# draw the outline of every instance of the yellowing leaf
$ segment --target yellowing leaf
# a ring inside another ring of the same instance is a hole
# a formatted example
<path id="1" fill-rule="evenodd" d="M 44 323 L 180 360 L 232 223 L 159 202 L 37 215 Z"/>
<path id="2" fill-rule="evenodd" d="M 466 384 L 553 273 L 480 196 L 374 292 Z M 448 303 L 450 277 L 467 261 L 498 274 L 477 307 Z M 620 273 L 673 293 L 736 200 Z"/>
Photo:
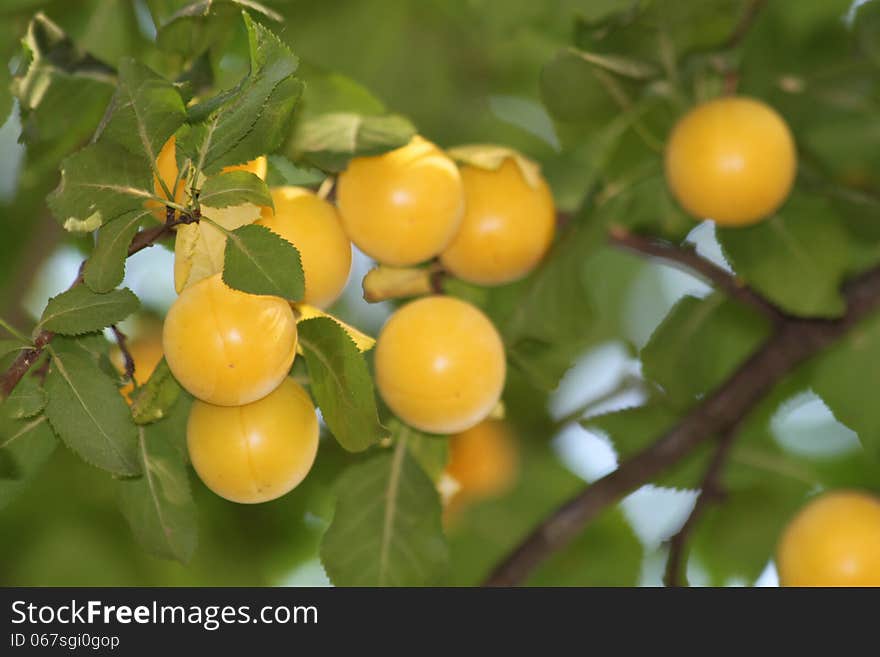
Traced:
<path id="1" fill-rule="evenodd" d="M 178 293 L 201 280 L 223 271 L 226 236 L 222 231 L 207 222 L 179 226 L 175 246 L 175 287 Z M 252 223 L 261 217 L 261 208 L 255 204 L 246 203 L 240 205 L 224 208 L 213 208 L 202 205 L 202 214 L 228 230 L 232 230 Z"/>
<path id="2" fill-rule="evenodd" d="M 302 321 L 318 317 L 325 317 L 333 320 L 342 327 L 353 341 L 360 352 L 366 352 L 373 348 L 376 342 L 374 338 L 349 325 L 332 315 L 328 314 L 316 307 L 306 304 L 292 304 L 298 323 Z"/>
<path id="3" fill-rule="evenodd" d="M 447 153 L 452 159 L 460 163 L 494 171 L 500 168 L 506 159 L 512 159 L 518 167 L 523 177 L 532 188 L 537 188 L 542 180 L 540 165 L 513 149 L 503 146 L 488 144 L 472 144 L 449 149 Z"/>

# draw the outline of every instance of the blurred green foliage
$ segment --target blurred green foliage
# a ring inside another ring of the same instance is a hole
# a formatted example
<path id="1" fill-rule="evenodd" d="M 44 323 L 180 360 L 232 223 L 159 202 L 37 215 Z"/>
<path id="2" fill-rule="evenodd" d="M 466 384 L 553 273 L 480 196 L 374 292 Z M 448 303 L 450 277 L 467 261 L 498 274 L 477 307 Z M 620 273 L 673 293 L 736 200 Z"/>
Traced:
<path id="1" fill-rule="evenodd" d="M 608 248 L 603 237 L 611 224 L 681 242 L 695 226 L 670 199 L 661 175 L 662 142 L 676 117 L 692 102 L 717 94 L 734 77 L 740 91 L 762 97 L 780 110 L 796 133 L 801 160 L 797 193 L 776 218 L 752 229 L 718 232 L 718 241 L 735 272 L 791 313 L 832 317 L 842 311 L 838 285 L 846 276 L 880 261 L 877 89 L 879 2 L 870 2 L 851 15 L 849 0 L 814 3 L 784 0 L 768 3 L 746 36 L 736 35 L 746 0 L 642 0 L 452 0 L 265 1 L 284 21 L 258 17 L 281 35 L 303 62 L 299 73 L 308 85 L 286 153 L 300 153 L 304 126 L 327 112 L 359 112 L 373 117 L 393 134 L 408 135 L 409 123 L 441 146 L 498 141 L 539 160 L 562 209 L 573 216 L 545 267 L 524 281 L 488 292 L 454 281 L 447 290 L 483 306 L 500 325 L 512 360 L 505 400 L 525 464 L 511 493 L 468 507 L 449 532 L 450 584 L 472 585 L 545 514 L 584 485 L 549 448 L 558 427 L 546 410 L 554 388 L 579 355 L 610 340 L 641 359 L 650 397 L 644 406 L 596 416 L 583 425 L 607 438 L 620 458 L 644 447 L 735 367 L 767 332 L 763 320 L 715 295 L 662 306 L 659 267 Z M 259 506 L 234 506 L 194 484 L 200 539 L 188 567 L 145 555 L 125 527 L 119 483 L 59 447 L 32 486 L 0 511 L 0 583 L 39 585 L 249 585 L 285 583 L 305 564 L 313 564 L 333 511 L 333 488 L 340 472 L 362 458 L 343 453 L 333 440 L 323 440 L 315 469 L 300 487 L 280 500 Z M 781 386 L 747 422 L 729 472 L 730 502 L 711 511 L 694 536 L 693 553 L 714 583 L 755 580 L 768 562 L 780 527 L 809 491 L 824 485 L 878 486 L 878 419 L 854 401 L 880 369 L 866 365 L 880 343 L 876 321 Z M 232 3 L 218 21 L 187 15 L 156 44 L 151 14 L 166 20 L 187 3 L 177 0 L 6 0 L 0 7 L 0 58 L 22 66 L 18 43 L 35 11 L 42 11 L 71 37 L 76 47 L 110 68 L 132 54 L 169 76 L 188 60 L 187 90 L 230 85 L 247 72 L 246 40 Z M 20 292 L 61 237 L 43 202 L 58 181 L 57 163 L 91 135 L 110 93 L 97 81 L 68 118 L 63 131 L 42 128 L 39 114 L 20 113 L 23 127 L 31 136 L 12 196 L 2 199 L 3 238 L 0 242 L 0 315 L 21 324 Z M 612 509 L 534 575 L 530 584 L 631 585 L 642 581 L 643 548 L 619 509 Z M 787 402 L 812 387 L 841 421 L 858 433 L 864 447 L 827 457 L 789 453 L 772 434 L 773 417 Z M 696 486 L 709 453 L 702 449 L 657 482 L 681 488 Z M 435 478 L 445 456 L 428 447 L 431 436 L 410 436 L 410 453 Z M 307 164 L 335 169 L 347 146 L 319 141 Z M 278 179 L 320 181 L 321 173 L 280 159 L 271 174 Z M 10 106 L 5 68 L 0 71 L 0 114 Z M 359 325 L 359 309 L 341 305 L 345 319 Z M 49 74 L 76 77 L 81 71 L 49 70 Z M 224 47 L 206 48 L 221 33 Z"/>

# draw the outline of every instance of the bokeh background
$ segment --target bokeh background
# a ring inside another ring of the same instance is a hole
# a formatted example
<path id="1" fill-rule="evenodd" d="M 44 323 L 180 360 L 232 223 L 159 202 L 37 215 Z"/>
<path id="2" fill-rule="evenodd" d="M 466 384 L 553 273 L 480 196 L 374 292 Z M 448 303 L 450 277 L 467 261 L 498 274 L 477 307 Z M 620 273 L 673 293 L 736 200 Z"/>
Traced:
<path id="1" fill-rule="evenodd" d="M 446 147 L 473 141 L 509 144 L 541 162 L 562 207 L 570 210 L 582 192 L 554 126 L 539 100 L 540 68 L 570 42 L 574 15 L 592 18 L 621 3 L 610 0 L 289 0 L 264 1 L 286 18 L 278 31 L 303 60 L 346 75 L 370 90 L 392 111 L 408 116 L 425 136 Z M 301 487 L 277 502 L 251 507 L 224 502 L 192 479 L 199 512 L 200 544 L 189 566 L 155 559 L 140 551 L 119 510 L 113 479 L 59 448 L 43 472 L 10 502 L 0 497 L 0 585 L 326 585 L 316 546 L 332 512 L 332 483 L 345 459 L 328 440 L 323 442 L 315 470 Z M 518 535 L 570 493 L 615 468 L 616 457 L 607 439 L 572 422 L 578 411 L 593 413 L 639 402 L 638 362 L 633 355 L 681 295 L 706 295 L 704 284 L 677 270 L 610 251 L 585 264 L 584 272 L 617 298 L 616 313 L 588 344 L 557 390 L 548 396 L 514 380 L 517 412 L 511 419 L 521 454 L 521 482 L 505 498 L 476 505 L 451 534 L 453 583 L 474 583 Z M 48 297 L 64 289 L 75 276 L 88 244 L 65 236 L 45 207 L 44 196 L 58 183 L 57 158 L 44 149 L 28 152 L 18 141 L 22 126 L 16 109 L 0 131 L 0 315 L 26 330 L 39 315 Z M 591 551 L 590 572 L 568 571 L 567 583 L 660 583 L 663 563 L 662 541 L 675 531 L 694 503 L 693 492 L 646 487 L 627 497 L 621 512 L 601 518 L 601 533 L 583 549 Z M 16 66 L 15 44 L 33 13 L 41 9 L 98 58 L 112 64 L 124 55 L 149 51 L 155 31 L 145 0 L 0 0 L 0 41 L 10 69 Z M 806 392 L 786 404 L 773 420 L 773 438 L 782 446 L 809 457 L 823 458 L 857 449 L 856 436 L 835 421 L 820 399 Z M 125 283 L 140 296 L 146 311 L 123 328 L 134 337 L 151 332 L 174 298 L 171 251 L 155 246 L 130 259 Z M 367 305 L 360 297 L 360 279 L 372 263 L 357 253 L 350 285 L 335 312 L 374 336 L 389 311 L 388 304 Z M 788 38 L 808 39 L 816 25 L 841 19 L 840 3 L 820 3 L 789 18 L 780 11 L 775 26 Z M 704 255 L 722 262 L 710 226 L 700 226 L 690 237 Z M 695 561 L 690 566 L 691 583 L 744 583 L 733 576 L 718 582 Z M 771 585 L 777 581 L 769 559 L 756 582 Z"/>

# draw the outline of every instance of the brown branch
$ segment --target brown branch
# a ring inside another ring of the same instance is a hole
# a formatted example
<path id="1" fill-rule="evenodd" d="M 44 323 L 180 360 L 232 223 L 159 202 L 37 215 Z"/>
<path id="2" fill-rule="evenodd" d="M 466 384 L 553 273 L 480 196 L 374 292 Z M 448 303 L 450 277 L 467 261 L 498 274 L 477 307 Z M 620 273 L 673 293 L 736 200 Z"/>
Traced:
<path id="1" fill-rule="evenodd" d="M 0 401 L 6 399 L 27 372 L 39 358 L 46 346 L 50 343 L 54 336 L 52 332 L 43 330 L 36 336 L 32 347 L 21 352 L 5 372 L 0 377 Z M 172 228 L 178 225 L 197 222 L 200 216 L 196 213 L 192 215 L 184 215 L 166 223 L 142 230 L 136 233 L 128 249 L 127 258 L 153 245 L 161 239 L 172 232 Z M 86 261 L 80 264 L 79 274 L 68 289 L 70 289 L 83 282 L 83 274 Z"/>
<path id="2" fill-rule="evenodd" d="M 133 381 L 135 370 L 135 363 L 127 345 L 127 336 L 115 324 L 110 327 L 113 333 L 123 358 L 124 366 L 124 375 L 127 380 Z"/>
<path id="3" fill-rule="evenodd" d="M 724 269 L 698 254 L 692 249 L 682 248 L 666 242 L 633 233 L 622 227 L 616 226 L 609 229 L 609 241 L 616 246 L 648 256 L 661 259 L 690 273 L 696 274 L 733 298 L 754 308 L 776 323 L 783 321 L 786 317 L 785 313 L 771 302 Z"/>
<path id="4" fill-rule="evenodd" d="M 736 437 L 736 426 L 721 435 L 717 446 L 703 477 L 698 495 L 693 508 L 681 528 L 669 541 L 669 550 L 664 579 L 665 587 L 678 587 L 687 582 L 686 577 L 682 572 L 685 559 L 686 545 L 691 533 L 707 507 L 714 502 L 722 500 L 725 494 L 720 481 L 723 468 Z"/>
<path id="5" fill-rule="evenodd" d="M 727 49 L 731 49 L 739 45 L 745 38 L 753 26 L 761 11 L 767 5 L 767 0 L 752 0 L 746 8 L 742 16 L 723 46 Z"/>
<path id="6" fill-rule="evenodd" d="M 787 317 L 777 324 L 771 337 L 716 390 L 707 396 L 674 427 L 663 435 L 653 444 L 621 464 L 615 471 L 593 483 L 550 515 L 498 565 L 485 582 L 489 586 L 512 586 L 523 582 L 539 564 L 563 548 L 581 532 L 586 524 L 602 511 L 678 462 L 703 442 L 732 430 L 772 388 L 800 364 L 843 336 L 853 325 L 880 307 L 880 266 L 853 280 L 844 290 L 848 306 L 844 316 L 835 320 L 793 318 Z"/>

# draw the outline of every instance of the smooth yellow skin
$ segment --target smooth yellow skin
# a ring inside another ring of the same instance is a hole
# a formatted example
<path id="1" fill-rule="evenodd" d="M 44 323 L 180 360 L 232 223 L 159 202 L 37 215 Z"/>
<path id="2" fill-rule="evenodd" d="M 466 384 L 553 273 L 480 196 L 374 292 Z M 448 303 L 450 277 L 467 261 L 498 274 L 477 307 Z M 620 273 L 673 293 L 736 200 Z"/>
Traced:
<path id="1" fill-rule="evenodd" d="M 665 161 L 666 178 L 671 191 L 686 211 L 698 219 L 712 219 L 720 226 L 742 226 L 755 223 L 775 212 L 787 198 L 794 182 L 797 165 L 794 139 L 784 119 L 765 103 L 745 97 L 728 97 L 703 103 L 686 114 L 674 128 L 666 146 Z"/>
<path id="2" fill-rule="evenodd" d="M 859 491 L 835 491 L 823 494 L 811 501 L 798 513 L 785 530 L 777 549 L 777 563 L 781 585 L 786 586 L 880 586 L 880 498 Z"/>
<path id="3" fill-rule="evenodd" d="M 411 426 L 431 433 L 454 433 L 468 429 L 487 417 L 499 400 L 505 382 L 506 367 L 504 350 L 500 336 L 488 318 L 475 307 L 461 300 L 442 296 L 430 296 L 412 302 L 402 307 L 389 318 L 378 338 L 375 353 L 376 383 L 381 396 L 396 415 Z"/>
<path id="4" fill-rule="evenodd" d="M 170 192 L 174 194 L 173 202 L 182 205 L 186 202 L 185 189 L 185 180 L 178 181 L 179 170 L 176 159 L 176 138 L 173 134 L 163 146 L 157 158 L 156 163 L 159 176 L 154 175 L 154 194 L 160 198 L 168 198 L 159 179 L 164 182 Z M 264 180 L 267 174 L 267 160 L 263 155 L 258 158 L 245 164 L 225 167 L 222 172 L 238 170 L 249 171 Z M 165 207 L 157 201 L 148 201 L 147 205 L 152 208 L 155 215 L 163 221 L 165 220 Z M 177 188 L 175 191 L 175 183 L 177 183 Z"/>
<path id="5" fill-rule="evenodd" d="M 290 378 L 286 378 L 276 390 L 256 402 L 236 407 L 217 406 L 197 401 L 192 406 L 187 429 L 187 444 L 192 465 L 200 478 L 211 491 L 228 500 L 246 504 L 261 503 L 275 499 L 289 492 L 303 480 L 313 465 L 318 448 L 319 426 L 314 407 L 306 391 Z"/>
<path id="6" fill-rule="evenodd" d="M 294 359 L 297 342 L 296 322 L 289 302 L 277 297 L 253 295 L 229 288 L 222 281 L 219 273 L 185 289 L 168 311 L 163 328 L 163 347 L 167 363 L 178 382 L 197 398 L 214 405 L 235 406 L 253 402 L 269 394 L 286 378 Z"/>
<path id="7" fill-rule="evenodd" d="M 469 498 L 489 497 L 501 494 L 508 490 L 515 480 L 518 467 L 518 452 L 511 432 L 505 421 L 489 419 L 450 437 L 450 458 L 446 471 L 459 485 L 457 496 Z"/>
<path id="8" fill-rule="evenodd" d="M 280 187 L 271 189 L 275 209 L 263 207 L 262 218 L 256 223 L 267 227 L 294 245 L 299 251 L 305 276 L 305 294 L 303 302 L 321 308 L 326 308 L 339 297 L 347 282 L 351 265 L 351 244 L 342 227 L 336 208 L 307 189 L 296 187 Z"/>
<path id="9" fill-rule="evenodd" d="M 343 225 L 351 240 L 365 253 L 381 263 L 396 266 L 414 265 L 436 256 L 451 242 L 461 222 L 464 205 L 461 177 L 453 161 L 429 141 L 416 137 L 408 145 L 380 156 L 355 158 L 338 178 L 337 197 Z"/>
<path id="10" fill-rule="evenodd" d="M 508 159 L 495 171 L 468 165 L 461 168 L 465 199 L 465 211 L 462 224 L 452 243 L 440 256 L 445 269 L 457 277 L 479 285 L 497 285 L 517 280 L 532 271 L 543 258 L 553 241 L 556 221 L 554 200 L 544 179 L 535 189 L 529 185 L 513 159 Z"/>

